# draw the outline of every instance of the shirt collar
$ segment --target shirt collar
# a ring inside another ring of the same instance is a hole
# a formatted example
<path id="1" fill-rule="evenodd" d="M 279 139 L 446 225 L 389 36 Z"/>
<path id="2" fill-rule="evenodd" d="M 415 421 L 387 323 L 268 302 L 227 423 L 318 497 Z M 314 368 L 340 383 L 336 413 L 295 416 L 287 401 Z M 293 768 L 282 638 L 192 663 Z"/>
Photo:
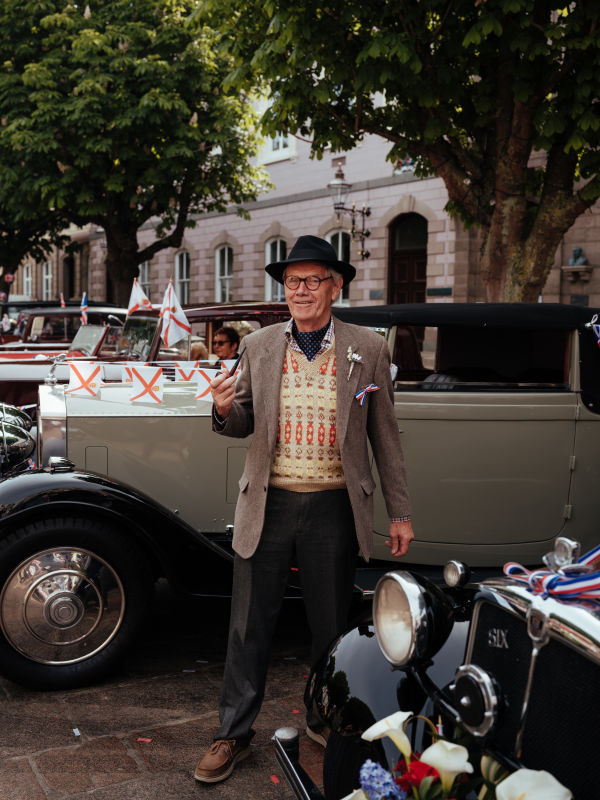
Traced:
<path id="1" fill-rule="evenodd" d="M 315 358 L 330 348 L 334 337 L 334 319 L 332 315 L 330 318 L 329 325 L 322 339 L 320 348 L 315 355 Z M 285 336 L 290 348 L 296 352 L 303 352 L 296 339 L 293 333 L 294 321 L 292 317 L 288 323 L 285 330 Z"/>

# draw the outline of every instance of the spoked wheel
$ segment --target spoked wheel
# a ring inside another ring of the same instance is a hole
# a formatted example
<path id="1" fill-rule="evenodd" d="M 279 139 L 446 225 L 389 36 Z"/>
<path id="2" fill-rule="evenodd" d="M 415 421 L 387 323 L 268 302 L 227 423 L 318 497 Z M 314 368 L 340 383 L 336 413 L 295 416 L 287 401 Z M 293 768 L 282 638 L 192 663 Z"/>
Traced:
<path id="1" fill-rule="evenodd" d="M 148 565 L 139 548 L 105 523 L 75 518 L 55 518 L 25 525 L 0 542 L 0 672 L 14 681 L 35 688 L 66 688 L 92 682 L 102 676 L 122 654 L 131 641 L 142 619 L 152 586 Z"/>

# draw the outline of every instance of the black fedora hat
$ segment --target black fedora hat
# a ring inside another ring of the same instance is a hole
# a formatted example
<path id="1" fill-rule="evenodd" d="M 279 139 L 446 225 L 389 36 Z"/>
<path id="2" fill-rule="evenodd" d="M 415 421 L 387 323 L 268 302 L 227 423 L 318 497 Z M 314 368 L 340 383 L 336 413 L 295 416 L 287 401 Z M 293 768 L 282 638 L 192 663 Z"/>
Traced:
<path id="1" fill-rule="evenodd" d="M 301 262 L 314 262 L 333 268 L 342 275 L 344 287 L 350 283 L 356 273 L 355 267 L 346 262 L 338 260 L 335 250 L 328 241 L 312 235 L 304 235 L 299 237 L 285 260 L 271 263 L 265 267 L 265 271 L 276 281 L 283 284 L 283 272 L 288 265 Z"/>

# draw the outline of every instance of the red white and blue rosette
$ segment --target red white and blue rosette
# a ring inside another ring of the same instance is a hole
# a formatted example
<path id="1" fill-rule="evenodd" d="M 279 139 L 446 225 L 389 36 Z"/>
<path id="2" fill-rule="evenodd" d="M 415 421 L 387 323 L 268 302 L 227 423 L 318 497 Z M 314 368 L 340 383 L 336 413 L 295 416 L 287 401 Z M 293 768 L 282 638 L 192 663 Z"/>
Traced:
<path id="1" fill-rule="evenodd" d="M 576 563 L 555 572 L 547 570 L 529 570 L 516 562 L 509 562 L 503 567 L 504 574 L 528 586 L 533 593 L 543 595 L 563 598 L 600 600 L 600 571 L 598 571 L 598 561 L 600 557 L 600 545 L 582 556 Z"/>
<path id="2" fill-rule="evenodd" d="M 379 390 L 380 387 L 373 383 L 372 383 L 367 386 L 355 394 L 355 398 L 359 401 L 360 405 L 363 406 L 367 394 L 375 391 Z"/>

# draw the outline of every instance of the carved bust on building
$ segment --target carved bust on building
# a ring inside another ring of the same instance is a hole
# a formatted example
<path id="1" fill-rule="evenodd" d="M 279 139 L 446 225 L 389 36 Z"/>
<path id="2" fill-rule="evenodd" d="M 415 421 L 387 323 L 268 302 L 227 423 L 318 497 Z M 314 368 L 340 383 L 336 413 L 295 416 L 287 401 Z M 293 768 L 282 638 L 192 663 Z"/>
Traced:
<path id="1" fill-rule="evenodd" d="M 574 266 L 587 264 L 587 259 L 583 253 L 582 248 L 574 245 L 571 258 L 569 258 L 568 264 Z"/>

